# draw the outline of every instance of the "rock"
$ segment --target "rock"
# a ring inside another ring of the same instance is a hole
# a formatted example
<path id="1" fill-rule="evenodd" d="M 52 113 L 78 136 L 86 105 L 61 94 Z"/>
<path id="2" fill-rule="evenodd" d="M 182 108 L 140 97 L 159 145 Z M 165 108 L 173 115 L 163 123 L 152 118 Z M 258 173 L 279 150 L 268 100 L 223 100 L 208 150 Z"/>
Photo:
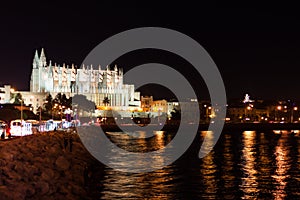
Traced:
<path id="1" fill-rule="evenodd" d="M 27 152 L 25 159 L 26 161 L 33 160 L 34 155 L 33 154 L 32 152 Z"/>
<path id="2" fill-rule="evenodd" d="M 19 193 L 22 197 L 31 197 L 35 194 L 35 190 L 33 186 L 34 185 L 27 184 L 23 182 L 19 183 L 17 187 L 16 187 L 11 191 Z"/>
<path id="3" fill-rule="evenodd" d="M 6 152 L 4 151 L 0 153 L 0 156 L 1 158 L 6 160 L 7 161 L 13 161 L 14 157 L 14 155 L 17 155 L 13 153 L 16 153 L 14 152 Z"/>
<path id="4" fill-rule="evenodd" d="M 82 186 L 83 186 L 85 182 L 83 181 L 85 181 L 84 178 L 84 174 L 83 173 L 79 174 L 78 173 L 74 173 L 73 176 L 73 181 L 78 184 Z"/>
<path id="5" fill-rule="evenodd" d="M 3 142 L 0 143 L 0 199 L 6 200 L 15 199 L 30 199 L 34 200 L 45 199 L 60 199 L 64 200 L 71 199 L 93 199 L 84 186 L 84 166 L 88 165 L 95 164 L 95 159 L 89 153 L 82 144 L 78 135 L 56 131 L 57 132 L 40 133 L 37 135 L 26 136 Z M 71 136 L 73 140 L 73 152 L 63 151 L 63 138 Z"/>
<path id="6" fill-rule="evenodd" d="M 10 179 L 14 180 L 16 182 L 20 181 L 22 178 L 22 176 L 18 173 L 11 169 L 9 169 L 5 172 L 9 178 Z"/>
<path id="7" fill-rule="evenodd" d="M 41 196 L 46 194 L 49 190 L 50 188 L 49 189 L 49 185 L 48 183 L 43 181 L 40 181 L 35 184 L 36 191 L 40 196 L 41 194 Z"/>
<path id="8" fill-rule="evenodd" d="M 55 163 L 58 168 L 59 169 L 64 171 L 69 169 L 70 165 L 69 161 L 64 158 L 63 156 L 59 156 L 56 160 Z"/>
<path id="9" fill-rule="evenodd" d="M 87 192 L 82 188 L 84 187 L 77 185 L 73 184 L 75 185 L 72 185 L 72 193 L 76 195 L 83 195 Z"/>
<path id="10" fill-rule="evenodd" d="M 49 181 L 54 179 L 54 176 L 55 174 L 53 170 L 49 168 L 45 168 L 45 170 L 44 168 L 41 175 L 41 179 L 45 181 Z"/>
<path id="11" fill-rule="evenodd" d="M 0 158 L 0 167 L 5 166 L 6 166 L 6 160 L 4 158 Z"/>
<path id="12" fill-rule="evenodd" d="M 8 198 L 10 192 L 8 188 L 9 187 L 5 185 L 1 185 L 0 188 L 0 192 L 1 198 L 5 199 L 9 199 Z"/>
<path id="13" fill-rule="evenodd" d="M 44 162 L 44 158 L 37 156 L 39 157 L 35 157 L 34 159 L 36 164 L 37 163 L 43 163 Z"/>
<path id="14" fill-rule="evenodd" d="M 28 186 L 28 187 L 26 191 L 26 197 L 31 197 L 35 195 L 35 190 L 33 186 L 32 185 Z"/>
<path id="15" fill-rule="evenodd" d="M 69 190 L 65 184 L 60 184 L 59 189 L 58 187 L 58 192 L 62 194 L 66 194 L 69 193 Z"/>
<path id="16" fill-rule="evenodd" d="M 14 165 L 14 170 L 20 174 L 24 171 L 24 166 L 23 168 L 24 164 L 20 162 L 16 162 L 15 167 Z"/>
<path id="17" fill-rule="evenodd" d="M 24 173 L 25 171 L 24 175 L 26 175 L 26 176 L 31 178 L 32 180 L 35 175 L 39 175 L 40 173 L 40 171 L 37 167 L 37 166 L 29 164 L 28 163 L 24 169 Z"/>

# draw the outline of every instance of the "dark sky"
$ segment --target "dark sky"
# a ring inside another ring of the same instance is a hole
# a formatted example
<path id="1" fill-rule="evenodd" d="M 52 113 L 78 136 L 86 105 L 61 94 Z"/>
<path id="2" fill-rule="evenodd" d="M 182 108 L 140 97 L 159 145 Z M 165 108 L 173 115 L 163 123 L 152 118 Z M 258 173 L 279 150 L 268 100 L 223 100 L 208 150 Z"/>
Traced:
<path id="1" fill-rule="evenodd" d="M 143 4 L 134 4 L 102 3 L 98 1 L 77 3 L 64 3 L 53 1 L 46 3 L 40 1 L 35 3 L 19 2 L 15 1 L 8 5 L 2 5 L 0 9 L 0 45 L 0 64 L 1 68 L 0 79 L 0 84 L 10 84 L 20 90 L 28 90 L 33 57 L 35 49 L 45 48 L 46 56 L 54 62 L 80 65 L 87 54 L 103 40 L 115 34 L 128 29 L 147 26 L 156 26 L 170 28 L 181 32 L 198 41 L 209 53 L 217 65 L 224 80 L 228 98 L 242 97 L 245 93 L 249 93 L 253 98 L 276 99 L 288 98 L 300 101 L 300 16 L 296 8 L 278 5 L 274 7 L 268 6 L 261 7 L 240 5 L 202 4 L 185 4 L 185 2 L 169 4 L 156 4 L 148 2 Z M 159 62 L 170 65 L 182 72 L 191 82 L 201 96 L 205 97 L 207 92 L 202 81 L 192 76 L 193 72 L 190 65 L 174 55 L 160 51 L 138 51 L 123 56 L 115 62 L 126 70 L 135 65 L 150 62 Z M 152 87 L 144 87 L 143 94 L 154 94 L 159 98 L 168 97 L 168 94 Z"/>

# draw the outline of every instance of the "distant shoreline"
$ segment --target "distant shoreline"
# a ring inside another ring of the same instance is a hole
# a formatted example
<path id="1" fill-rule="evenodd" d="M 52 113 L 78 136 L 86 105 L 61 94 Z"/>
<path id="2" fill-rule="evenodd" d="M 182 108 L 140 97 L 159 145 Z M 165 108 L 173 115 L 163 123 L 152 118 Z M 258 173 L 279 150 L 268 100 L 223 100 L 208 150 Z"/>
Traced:
<path id="1" fill-rule="evenodd" d="M 225 125 L 224 123 L 223 131 L 230 131 L 239 130 L 243 131 L 250 130 L 248 131 L 255 130 L 259 131 L 264 130 L 300 130 L 300 123 L 226 123 Z M 122 126 L 120 127 L 116 125 L 101 125 L 102 129 L 105 131 L 122 131 L 123 128 L 134 131 L 138 129 L 134 126 Z M 177 124 L 168 124 L 163 126 L 155 125 L 151 125 L 151 129 L 155 130 L 170 131 L 175 131 L 179 128 Z M 199 124 L 199 126 L 198 130 L 203 131 L 208 130 L 209 124 Z M 187 125 L 184 127 L 188 128 L 194 125 Z"/>

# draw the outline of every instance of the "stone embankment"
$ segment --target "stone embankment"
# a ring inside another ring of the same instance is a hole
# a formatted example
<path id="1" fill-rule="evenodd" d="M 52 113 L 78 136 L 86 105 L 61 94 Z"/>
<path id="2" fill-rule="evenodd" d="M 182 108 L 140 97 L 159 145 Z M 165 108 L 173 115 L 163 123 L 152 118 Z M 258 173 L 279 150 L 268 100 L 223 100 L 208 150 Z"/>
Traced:
<path id="1" fill-rule="evenodd" d="M 4 200 L 16 199 L 20 200 L 25 199 L 75 199 L 92 199 L 94 194 L 91 188 L 93 174 L 97 170 L 98 175 L 101 168 L 100 163 L 91 156 L 82 144 L 76 132 L 68 132 L 56 131 L 54 132 L 41 133 L 0 142 L 0 198 Z"/>

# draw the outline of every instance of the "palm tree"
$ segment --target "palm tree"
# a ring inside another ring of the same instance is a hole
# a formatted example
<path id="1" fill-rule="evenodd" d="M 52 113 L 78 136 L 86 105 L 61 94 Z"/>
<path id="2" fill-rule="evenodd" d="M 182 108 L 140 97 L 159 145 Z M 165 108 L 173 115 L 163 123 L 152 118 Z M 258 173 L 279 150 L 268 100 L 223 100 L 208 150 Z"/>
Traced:
<path id="1" fill-rule="evenodd" d="M 23 101 L 22 95 L 19 93 L 15 93 L 17 94 L 11 94 L 11 100 L 13 100 L 13 104 L 21 104 L 21 101 Z"/>
<path id="2" fill-rule="evenodd" d="M 107 97 L 106 96 L 103 100 L 103 104 L 106 106 L 110 103 L 110 99 Z"/>
<path id="3" fill-rule="evenodd" d="M 110 99 L 108 97 L 104 97 L 103 102 L 103 103 L 106 107 L 110 102 Z M 105 116 L 104 114 L 105 121 L 104 122 L 106 121 L 106 109 L 104 112 Z"/>

